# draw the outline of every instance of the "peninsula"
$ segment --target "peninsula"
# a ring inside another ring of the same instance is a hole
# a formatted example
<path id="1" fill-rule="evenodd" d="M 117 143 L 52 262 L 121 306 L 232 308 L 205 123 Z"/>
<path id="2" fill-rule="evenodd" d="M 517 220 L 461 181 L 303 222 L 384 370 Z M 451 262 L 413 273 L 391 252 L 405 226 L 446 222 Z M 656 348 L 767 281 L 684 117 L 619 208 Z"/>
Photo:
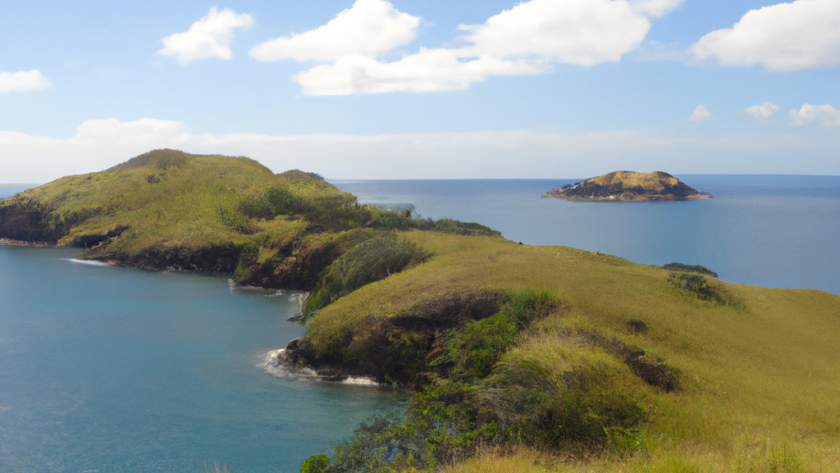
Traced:
<path id="1" fill-rule="evenodd" d="M 580 471 L 834 471 L 840 462 L 840 369 L 840 297 L 816 291 L 748 287 L 717 280 L 710 270 L 692 264 L 672 264 L 662 268 L 568 247 L 520 245 L 479 224 L 413 218 L 408 209 L 389 211 L 362 204 L 314 174 L 296 171 L 277 174 L 249 158 L 192 155 L 172 150 L 156 150 L 103 172 L 67 177 L 0 201 L 0 238 L 78 247 L 81 257 L 155 270 L 173 268 L 230 274 L 237 283 L 312 291 L 303 309 L 308 330 L 300 340 L 277 340 L 278 355 L 289 367 L 327 379 L 361 377 L 408 390 L 410 398 L 403 416 L 374 417 L 331 453 L 313 456 L 302 466 L 302 472 L 405 471 Z M 669 189 L 683 189 L 677 180 L 659 172 L 657 182 L 671 182 Z"/>
<path id="2" fill-rule="evenodd" d="M 658 200 L 689 200 L 711 198 L 711 194 L 699 192 L 668 173 L 658 171 L 650 173 L 640 173 L 629 171 L 617 171 L 554 189 L 542 195 L 545 197 L 551 197 L 582 201 L 635 201 Z"/>

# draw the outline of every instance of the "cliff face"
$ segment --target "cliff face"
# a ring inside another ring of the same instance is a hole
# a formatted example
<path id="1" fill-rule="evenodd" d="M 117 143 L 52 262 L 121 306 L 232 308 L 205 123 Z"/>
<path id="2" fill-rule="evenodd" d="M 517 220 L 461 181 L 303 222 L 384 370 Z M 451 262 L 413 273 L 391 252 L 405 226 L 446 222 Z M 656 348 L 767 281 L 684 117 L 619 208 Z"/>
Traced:
<path id="1" fill-rule="evenodd" d="M 705 198 L 712 198 L 709 194 L 699 192 L 666 172 L 640 173 L 628 171 L 617 171 L 550 191 L 542 196 L 564 198 L 572 200 L 619 201 L 664 200 L 689 200 Z"/>

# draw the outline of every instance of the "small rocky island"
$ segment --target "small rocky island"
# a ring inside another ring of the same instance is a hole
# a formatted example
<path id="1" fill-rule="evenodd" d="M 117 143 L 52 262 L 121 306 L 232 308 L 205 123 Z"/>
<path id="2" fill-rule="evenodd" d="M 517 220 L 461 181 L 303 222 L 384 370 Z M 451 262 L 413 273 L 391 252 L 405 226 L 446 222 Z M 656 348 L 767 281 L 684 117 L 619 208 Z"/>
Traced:
<path id="1" fill-rule="evenodd" d="M 710 194 L 698 191 L 665 172 L 640 173 L 629 171 L 617 171 L 558 188 L 545 193 L 542 197 L 552 197 L 583 201 L 636 201 L 659 200 L 690 200 L 712 198 Z"/>

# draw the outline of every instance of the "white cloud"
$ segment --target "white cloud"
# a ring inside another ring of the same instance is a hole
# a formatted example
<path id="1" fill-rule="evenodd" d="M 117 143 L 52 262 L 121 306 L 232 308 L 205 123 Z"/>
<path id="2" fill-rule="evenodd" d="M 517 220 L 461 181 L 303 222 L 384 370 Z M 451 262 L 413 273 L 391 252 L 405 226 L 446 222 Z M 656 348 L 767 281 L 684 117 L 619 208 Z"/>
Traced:
<path id="1" fill-rule="evenodd" d="M 711 117 L 711 113 L 708 111 L 704 105 L 698 105 L 692 113 L 688 120 L 691 122 L 699 122 L 707 120 Z"/>
<path id="2" fill-rule="evenodd" d="M 686 0 L 629 0 L 630 5 L 632 6 L 634 10 L 642 14 L 652 17 L 660 17 L 664 16 L 680 6 Z"/>
<path id="3" fill-rule="evenodd" d="M 773 71 L 787 71 L 840 66 L 840 0 L 798 0 L 791 3 L 783 3 L 750 11 L 732 28 L 713 31 L 702 38 L 689 49 L 696 60 L 713 60 L 724 66 L 760 66 Z"/>
<path id="4" fill-rule="evenodd" d="M 23 92 L 41 89 L 48 88 L 52 85 L 47 77 L 37 70 L 32 70 L 28 71 L 20 71 L 12 73 L 0 71 L 0 94 L 15 92 Z"/>
<path id="5" fill-rule="evenodd" d="M 351 55 L 374 57 L 409 43 L 415 39 L 421 18 L 397 10 L 390 2 L 383 0 L 357 0 L 350 9 L 342 11 L 330 22 L 313 30 L 284 37 L 280 37 L 258 45 L 251 49 L 250 55 L 260 61 L 274 61 L 286 59 L 293 59 L 297 61 L 332 61 Z"/>
<path id="6" fill-rule="evenodd" d="M 524 61 L 510 61 L 488 56 L 462 62 L 459 50 L 445 49 L 422 49 L 418 52 L 394 62 L 383 62 L 363 56 L 346 56 L 331 64 L 318 66 L 295 75 L 292 79 L 302 85 L 304 93 L 308 95 L 344 95 L 366 93 L 382 93 L 402 91 L 417 92 L 463 90 L 472 83 L 484 81 L 490 76 L 534 74 L 541 72 L 540 66 Z"/>
<path id="7" fill-rule="evenodd" d="M 794 124 L 799 126 L 815 122 L 824 127 L 840 127 L 840 111 L 828 104 L 817 106 L 809 104 L 804 104 L 799 111 L 790 109 L 789 116 Z"/>
<path id="8" fill-rule="evenodd" d="M 458 26 L 465 34 L 457 39 L 465 45 L 455 48 L 421 48 L 417 52 L 392 61 L 383 60 L 380 56 L 413 40 L 420 18 L 400 12 L 385 0 L 358 0 L 351 9 L 342 12 L 328 24 L 307 32 L 276 39 L 252 48 L 251 55 L 261 61 L 288 59 L 328 61 L 292 77 L 308 95 L 339 95 L 406 91 L 415 92 L 463 90 L 473 83 L 487 80 L 491 76 L 540 74 L 550 72 L 552 64 L 562 63 L 583 66 L 619 61 L 623 55 L 638 47 L 651 27 L 649 17 L 661 16 L 679 6 L 684 0 L 533 0 L 522 3 L 491 17 L 483 24 Z"/>
<path id="9" fill-rule="evenodd" d="M 164 47 L 155 54 L 167 56 L 176 56 L 182 65 L 192 61 L 214 57 L 225 60 L 233 60 L 233 54 L 229 46 L 235 37 L 234 28 L 249 28 L 254 23 L 251 14 L 239 14 L 227 8 L 220 11 L 214 6 L 209 9 L 208 15 L 192 24 L 187 32 L 174 34 L 161 39 Z"/>
<path id="10" fill-rule="evenodd" d="M 530 57 L 583 66 L 591 66 L 601 63 L 619 61 L 622 55 L 633 50 L 645 37 L 651 25 L 647 17 L 637 12 L 625 0 L 568 0 L 559 2 L 555 0 L 532 0 L 514 7 L 490 18 L 482 25 L 462 25 L 458 28 L 469 33 L 461 39 L 475 45 L 469 49 L 476 55 L 489 55 L 506 58 L 517 57 L 526 58 Z"/>
<path id="11" fill-rule="evenodd" d="M 776 112 L 780 109 L 780 107 L 770 102 L 766 102 L 761 105 L 753 106 L 749 107 L 744 110 L 745 113 L 752 116 L 756 118 L 769 118 Z"/>
<path id="12" fill-rule="evenodd" d="M 616 169 L 663 169 L 675 173 L 727 173 L 840 174 L 840 135 L 833 133 L 806 134 L 794 129 L 787 133 L 752 135 L 695 135 L 656 130 L 607 130 L 584 132 L 555 129 L 383 135 L 369 136 L 329 135 L 277 136 L 253 134 L 193 135 L 183 123 L 163 120 L 145 119 L 129 122 L 107 119 L 87 121 L 80 125 L 74 137 L 62 139 L 0 131 L 0 183 L 23 182 L 44 182 L 66 175 L 102 170 L 152 149 L 168 147 L 201 154 L 221 154 L 252 157 L 276 172 L 297 168 L 322 174 L 334 179 L 546 178 L 570 178 L 597 175 Z"/>

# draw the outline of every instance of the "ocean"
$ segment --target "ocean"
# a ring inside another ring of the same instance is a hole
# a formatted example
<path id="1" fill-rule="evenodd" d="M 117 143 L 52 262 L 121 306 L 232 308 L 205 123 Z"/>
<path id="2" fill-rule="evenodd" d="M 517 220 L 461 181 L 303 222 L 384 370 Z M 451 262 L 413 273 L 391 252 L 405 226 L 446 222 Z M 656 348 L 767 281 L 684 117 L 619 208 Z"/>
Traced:
<path id="1" fill-rule="evenodd" d="M 285 319 L 299 312 L 300 300 L 298 293 L 231 293 L 225 277 L 184 274 L 167 274 L 73 262 L 73 249 L 0 247 L 0 472 L 197 472 L 214 471 L 214 461 L 234 472 L 297 472 L 305 458 L 328 450 L 373 412 L 399 407 L 399 401 L 390 390 L 274 376 L 265 367 L 267 351 L 284 347 L 288 341 L 303 334 L 304 328 Z"/>
<path id="2" fill-rule="evenodd" d="M 224 276 L 161 273 L 74 262 L 74 249 L 0 247 L 0 472 L 205 472 L 225 464 L 232 472 L 296 472 L 305 458 L 328 450 L 372 412 L 400 408 L 400 399 L 390 390 L 274 376 L 265 366 L 266 353 L 301 335 L 305 329 L 285 320 L 299 311 L 298 293 L 231 293 Z M 383 205 L 413 204 L 416 215 L 478 222 L 501 231 L 505 238 L 526 244 L 564 245 L 621 256 L 635 262 L 659 265 L 674 262 L 706 265 L 726 281 L 765 286 L 818 289 L 840 295 L 840 177 L 762 176 L 694 176 L 678 176 L 691 186 L 714 195 L 715 199 L 684 202 L 582 203 L 540 198 L 541 193 L 575 180 L 384 181 L 335 181 L 336 186 L 358 195 L 361 202 Z M 0 198 L 17 191 L 0 188 Z"/>
<path id="3" fill-rule="evenodd" d="M 685 175 L 677 177 L 698 190 L 712 193 L 714 199 L 676 202 L 577 202 L 541 197 L 547 190 L 580 180 L 470 180 L 404 181 L 334 181 L 339 188 L 357 195 L 361 202 L 383 205 L 412 204 L 420 216 L 478 222 L 500 231 L 505 238 L 526 244 L 567 246 L 619 256 L 638 263 L 660 265 L 674 262 L 703 265 L 718 273 L 722 280 L 744 284 L 772 287 L 816 289 L 840 295 L 840 176 Z"/>

